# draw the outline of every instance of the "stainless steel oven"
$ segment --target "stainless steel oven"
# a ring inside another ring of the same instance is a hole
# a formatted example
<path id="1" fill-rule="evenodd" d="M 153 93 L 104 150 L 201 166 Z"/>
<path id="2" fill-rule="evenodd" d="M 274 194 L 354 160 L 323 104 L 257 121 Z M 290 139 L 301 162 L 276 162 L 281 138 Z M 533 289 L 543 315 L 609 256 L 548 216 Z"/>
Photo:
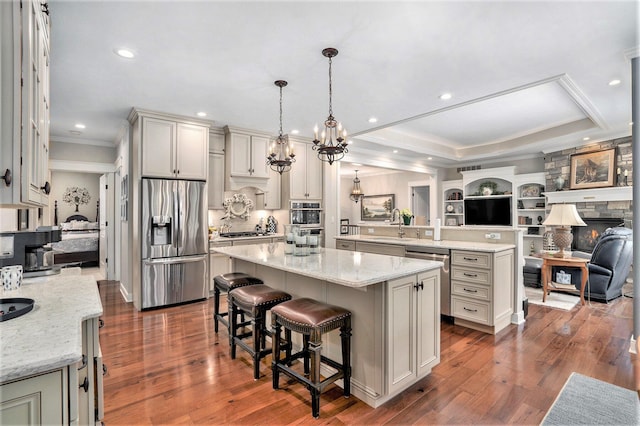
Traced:
<path id="1" fill-rule="evenodd" d="M 308 228 L 322 228 L 323 218 L 323 212 L 320 202 L 294 201 L 290 201 L 290 224 L 293 224 Z"/>

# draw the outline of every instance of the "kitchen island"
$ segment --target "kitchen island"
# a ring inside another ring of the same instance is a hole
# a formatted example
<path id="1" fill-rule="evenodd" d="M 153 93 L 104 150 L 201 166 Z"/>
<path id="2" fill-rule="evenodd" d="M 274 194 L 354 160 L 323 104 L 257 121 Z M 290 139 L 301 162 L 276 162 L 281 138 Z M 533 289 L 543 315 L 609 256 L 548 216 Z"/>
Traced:
<path id="1" fill-rule="evenodd" d="M 102 398 L 102 363 L 98 339 L 98 318 L 103 312 L 96 281 L 90 276 L 60 274 L 54 277 L 27 279 L 18 290 L 0 291 L 1 298 L 29 298 L 35 301 L 34 308 L 24 315 L 0 323 L 0 424 L 27 424 L 26 415 L 33 422 L 43 424 L 66 424 L 76 422 L 80 424 L 93 424 L 97 421 L 96 408 L 101 410 Z M 82 386 L 86 382 L 86 390 Z"/>
<path id="2" fill-rule="evenodd" d="M 372 407 L 377 407 L 430 373 L 432 368 L 440 362 L 440 313 L 439 274 L 440 262 L 324 248 L 319 253 L 306 256 L 285 255 L 283 242 L 245 246 L 217 247 L 212 250 L 233 258 L 233 270 L 248 273 L 264 280 L 267 285 L 287 292 L 295 298 L 308 297 L 327 303 L 344 307 L 352 312 L 352 393 Z M 334 331 L 324 336 L 323 353 L 336 360 L 341 359 L 339 334 Z"/>

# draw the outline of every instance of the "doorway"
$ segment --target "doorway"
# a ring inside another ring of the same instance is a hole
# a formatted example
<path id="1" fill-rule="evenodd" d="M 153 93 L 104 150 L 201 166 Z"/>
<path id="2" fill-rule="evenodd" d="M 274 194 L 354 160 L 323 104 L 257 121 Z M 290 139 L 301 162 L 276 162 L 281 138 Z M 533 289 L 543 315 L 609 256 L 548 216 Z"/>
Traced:
<path id="1" fill-rule="evenodd" d="M 411 186 L 411 198 L 412 210 L 414 217 L 414 225 L 430 225 L 431 218 L 430 215 L 430 186 L 427 185 L 423 186 Z"/>

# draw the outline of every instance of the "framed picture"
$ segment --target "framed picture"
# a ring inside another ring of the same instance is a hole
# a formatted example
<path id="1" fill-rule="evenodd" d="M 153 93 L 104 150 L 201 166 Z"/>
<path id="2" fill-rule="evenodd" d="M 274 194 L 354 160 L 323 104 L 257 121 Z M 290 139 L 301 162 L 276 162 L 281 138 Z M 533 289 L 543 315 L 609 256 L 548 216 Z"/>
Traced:
<path id="1" fill-rule="evenodd" d="M 349 223 L 349 219 L 341 219 L 340 222 L 340 233 L 341 235 L 345 235 L 348 234 L 349 230 L 348 229 Z"/>
<path id="2" fill-rule="evenodd" d="M 18 230 L 27 230 L 29 227 L 29 210 L 27 209 L 18 209 Z"/>
<path id="3" fill-rule="evenodd" d="M 616 149 L 612 148 L 606 150 L 594 152 L 572 155 L 571 160 L 570 189 L 582 189 L 604 187 L 609 187 L 614 185 L 614 180 L 616 153 Z"/>
<path id="4" fill-rule="evenodd" d="M 458 226 L 457 219 L 455 218 L 447 218 L 445 222 L 445 226 Z"/>
<path id="5" fill-rule="evenodd" d="M 531 197 L 539 197 L 540 195 L 540 186 L 538 185 L 532 184 L 534 185 L 525 185 L 522 187 L 520 196 L 524 198 Z"/>
<path id="6" fill-rule="evenodd" d="M 361 219 L 364 221 L 378 221 L 391 220 L 392 213 L 395 206 L 395 194 L 385 194 L 381 195 L 363 196 L 361 204 Z"/>

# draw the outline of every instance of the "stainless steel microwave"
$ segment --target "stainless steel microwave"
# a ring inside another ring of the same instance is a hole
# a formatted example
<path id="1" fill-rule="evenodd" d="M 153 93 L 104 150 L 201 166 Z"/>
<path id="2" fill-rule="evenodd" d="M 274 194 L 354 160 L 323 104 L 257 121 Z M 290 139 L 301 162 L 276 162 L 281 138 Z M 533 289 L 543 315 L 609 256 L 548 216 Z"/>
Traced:
<path id="1" fill-rule="evenodd" d="M 307 227 L 322 227 L 323 213 L 320 202 L 294 201 L 290 201 L 290 223 Z"/>

